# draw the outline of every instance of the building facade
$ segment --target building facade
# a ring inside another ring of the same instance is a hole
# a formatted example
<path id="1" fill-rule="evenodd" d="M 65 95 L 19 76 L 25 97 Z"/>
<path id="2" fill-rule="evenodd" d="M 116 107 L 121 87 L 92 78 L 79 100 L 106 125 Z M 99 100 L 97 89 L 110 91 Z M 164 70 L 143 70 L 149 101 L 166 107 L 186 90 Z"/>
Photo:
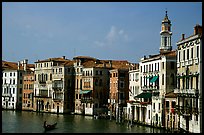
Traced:
<path id="1" fill-rule="evenodd" d="M 160 127 L 165 127 L 165 115 L 164 104 L 165 94 L 171 91 L 175 88 L 176 84 L 176 51 L 172 50 L 171 39 L 172 32 L 171 31 L 171 22 L 168 18 L 167 11 L 166 14 L 162 22 L 160 35 L 161 35 L 160 53 L 155 55 L 149 55 L 149 57 L 144 56 L 141 60 L 139 64 L 140 66 L 140 88 L 142 92 L 138 95 L 134 97 L 137 99 L 139 98 L 140 105 L 135 109 L 138 109 L 138 116 L 140 116 L 140 118 L 139 122 L 150 125 L 152 125 Z"/>
<path id="2" fill-rule="evenodd" d="M 73 100 L 72 96 L 74 95 L 71 88 L 72 80 L 72 67 L 69 63 L 69 62 L 73 63 L 71 61 L 67 59 L 63 56 L 64 57 L 56 58 L 51 58 L 44 60 L 38 60 L 35 64 L 35 72 L 34 93 L 34 106 L 33 110 L 39 112 L 44 112 L 61 113 L 65 113 L 73 111 Z"/>
<path id="3" fill-rule="evenodd" d="M 17 63 L 12 62 L 2 61 L 2 75 L 3 73 L 2 80 L 2 108 L 5 109 L 16 109 L 21 110 L 22 108 L 22 102 L 23 84 L 23 75 L 28 71 L 33 70 L 33 68 L 32 64 L 28 64 L 28 60 L 26 59 L 21 61 L 20 61 Z"/>
<path id="4" fill-rule="evenodd" d="M 178 52 L 177 59 L 177 88 L 173 91 L 178 94 L 177 102 L 177 112 L 179 116 L 179 120 L 178 124 L 180 128 L 188 132 L 196 133 L 200 133 L 201 131 L 201 116 L 202 112 L 201 107 L 201 96 L 202 92 L 201 85 L 201 65 L 200 66 L 201 60 L 201 49 L 200 49 L 202 45 L 202 26 L 198 25 L 197 24 L 194 28 L 194 34 L 186 38 L 184 34 L 182 34 L 182 36 L 181 40 L 177 42 L 177 54 Z"/>
<path id="5" fill-rule="evenodd" d="M 135 102 L 138 100 L 135 100 L 135 96 L 139 95 L 141 93 L 140 84 L 140 80 L 139 65 L 137 62 L 136 64 L 132 64 L 130 68 L 129 69 L 129 100 L 127 102 L 127 107 L 126 118 L 129 122 L 138 121 L 139 121 L 140 116 L 138 115 L 140 114 L 135 111 L 139 109 L 136 109 L 139 104 L 139 102 Z"/>
<path id="6" fill-rule="evenodd" d="M 99 115 L 105 111 L 107 107 L 108 94 L 109 90 L 109 72 L 110 64 L 109 64 L 105 61 L 97 59 L 92 57 L 82 56 L 77 56 L 79 57 L 74 57 L 75 79 L 75 113 L 79 114 L 90 115 Z"/>
<path id="7" fill-rule="evenodd" d="M 32 112 L 33 108 L 34 92 L 34 71 L 29 71 L 31 72 L 26 72 L 23 77 L 23 99 L 22 97 L 23 102 L 22 106 L 22 110 L 31 110 Z"/>

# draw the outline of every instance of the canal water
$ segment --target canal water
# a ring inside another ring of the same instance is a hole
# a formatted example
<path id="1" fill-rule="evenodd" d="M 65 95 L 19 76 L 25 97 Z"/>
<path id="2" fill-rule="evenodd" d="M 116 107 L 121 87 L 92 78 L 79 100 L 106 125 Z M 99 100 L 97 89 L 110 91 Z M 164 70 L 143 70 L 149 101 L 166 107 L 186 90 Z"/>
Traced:
<path id="1" fill-rule="evenodd" d="M 127 123 L 123 124 L 116 124 L 115 120 L 99 119 L 95 119 L 91 116 L 74 115 L 64 114 L 39 113 L 34 112 L 20 111 L 14 111 L 2 110 L 2 133 L 45 133 L 43 126 L 44 121 L 46 120 L 48 124 L 51 124 L 57 122 L 57 124 L 56 129 L 51 130 L 45 132 L 50 133 L 163 133 L 167 132 L 161 129 L 155 129 L 155 128 L 138 125 L 134 125 L 133 127 L 128 127 Z"/>

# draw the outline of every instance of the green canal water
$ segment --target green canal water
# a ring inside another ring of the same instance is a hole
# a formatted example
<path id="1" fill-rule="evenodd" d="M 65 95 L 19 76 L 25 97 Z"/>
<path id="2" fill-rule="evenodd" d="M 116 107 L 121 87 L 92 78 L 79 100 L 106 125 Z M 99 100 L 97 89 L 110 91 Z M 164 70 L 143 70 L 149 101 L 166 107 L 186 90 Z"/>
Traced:
<path id="1" fill-rule="evenodd" d="M 115 120 L 99 119 L 95 119 L 91 116 L 74 115 L 64 114 L 39 113 L 34 112 L 20 111 L 16 111 L 2 110 L 2 133 L 45 133 L 43 126 L 44 121 L 46 120 L 48 124 L 51 124 L 57 122 L 57 124 L 56 129 L 51 130 L 45 132 L 50 133 L 165 133 L 166 131 L 162 129 L 155 129 L 155 128 L 138 125 L 134 125 L 133 127 L 128 127 L 127 123 L 121 124 L 116 124 Z"/>

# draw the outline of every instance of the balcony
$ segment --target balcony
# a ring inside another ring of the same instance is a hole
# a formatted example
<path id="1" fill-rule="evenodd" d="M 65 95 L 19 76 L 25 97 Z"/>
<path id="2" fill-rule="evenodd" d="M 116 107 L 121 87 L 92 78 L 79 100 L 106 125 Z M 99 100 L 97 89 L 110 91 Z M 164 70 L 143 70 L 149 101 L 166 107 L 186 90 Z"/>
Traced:
<path id="1" fill-rule="evenodd" d="M 189 61 L 189 65 L 192 65 L 193 64 L 193 60 L 191 59 L 189 59 L 188 63 Z"/>
<path id="2" fill-rule="evenodd" d="M 182 67 L 185 66 L 185 62 L 183 61 L 181 61 L 181 65 Z"/>
<path id="3" fill-rule="evenodd" d="M 91 98 L 83 98 L 81 99 L 81 103 L 92 103 L 93 102 L 93 98 L 89 97 Z"/>
<path id="4" fill-rule="evenodd" d="M 108 103 L 115 103 L 115 99 L 108 99 Z"/>
<path id="5" fill-rule="evenodd" d="M 12 94 L 8 93 L 2 93 L 2 97 L 12 97 Z"/>
<path id="6" fill-rule="evenodd" d="M 53 85 L 52 88 L 55 89 L 61 89 L 59 90 L 63 89 L 63 85 L 61 84 L 57 85 Z"/>
<path id="7" fill-rule="evenodd" d="M 47 89 L 46 84 L 40 84 L 38 85 L 39 89 Z"/>
<path id="8" fill-rule="evenodd" d="M 40 84 L 46 84 L 46 81 L 39 81 Z"/>
<path id="9" fill-rule="evenodd" d="M 177 62 L 177 68 L 180 67 L 180 62 Z"/>
<path id="10" fill-rule="evenodd" d="M 64 99 L 60 97 L 56 97 L 54 98 L 53 99 L 54 102 L 58 101 L 62 101 Z"/>
<path id="11" fill-rule="evenodd" d="M 195 59 L 194 57 L 194 63 L 197 64 L 198 64 L 199 60 L 200 59 L 196 57 Z"/>
<path id="12" fill-rule="evenodd" d="M 198 90 L 194 89 L 174 89 L 174 93 L 187 94 L 197 94 L 198 92 Z"/>
<path id="13" fill-rule="evenodd" d="M 53 81 L 52 86 L 53 89 L 63 89 L 63 82 L 59 80 L 55 80 L 57 81 Z"/>

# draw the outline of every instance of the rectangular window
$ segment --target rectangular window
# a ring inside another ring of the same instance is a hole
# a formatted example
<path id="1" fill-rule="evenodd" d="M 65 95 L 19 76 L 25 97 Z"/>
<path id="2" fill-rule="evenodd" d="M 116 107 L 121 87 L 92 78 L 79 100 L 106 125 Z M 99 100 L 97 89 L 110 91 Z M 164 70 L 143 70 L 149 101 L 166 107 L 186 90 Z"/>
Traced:
<path id="1" fill-rule="evenodd" d="M 197 46 L 197 56 L 199 59 L 199 46 Z"/>
<path id="2" fill-rule="evenodd" d="M 153 73 L 153 63 L 152 66 L 152 70 L 151 70 Z"/>
<path id="3" fill-rule="evenodd" d="M 186 78 L 186 89 L 189 89 L 189 78 Z"/>
<path id="4" fill-rule="evenodd" d="M 140 69 L 142 73 L 142 66 L 140 66 Z"/>
<path id="5" fill-rule="evenodd" d="M 187 49 L 187 61 L 189 58 L 189 49 Z"/>
<path id="6" fill-rule="evenodd" d="M 159 71 L 159 61 L 158 64 L 157 71 Z"/>
<path id="7" fill-rule="evenodd" d="M 151 72 L 151 64 L 149 64 L 149 72 Z"/>
<path id="8" fill-rule="evenodd" d="M 148 65 L 146 65 L 146 72 L 148 72 Z"/>
<path id="9" fill-rule="evenodd" d="M 156 67 L 157 63 L 155 63 L 155 72 L 157 69 L 157 65 Z"/>
<path id="10" fill-rule="evenodd" d="M 145 68 L 145 64 L 144 67 L 144 74 L 146 72 Z"/>
<path id="11" fill-rule="evenodd" d="M 153 109 L 155 109 L 155 103 L 153 103 Z"/>
<path id="12" fill-rule="evenodd" d="M 164 62 L 162 62 L 162 69 L 164 69 Z"/>
<path id="13" fill-rule="evenodd" d="M 22 88 L 20 88 L 20 94 L 22 94 Z"/>
<path id="14" fill-rule="evenodd" d="M 158 108 L 160 111 L 160 102 Z"/>
<path id="15" fill-rule="evenodd" d="M 166 108 L 169 108 L 169 101 L 166 101 Z"/>
<path id="16" fill-rule="evenodd" d="M 150 110 L 148 110 L 149 114 L 149 120 L 150 118 Z"/>
<path id="17" fill-rule="evenodd" d="M 193 48 L 191 48 L 191 58 L 193 58 Z"/>
<path id="18" fill-rule="evenodd" d="M 185 50 L 183 50 L 183 59 L 185 62 Z"/>
<path id="19" fill-rule="evenodd" d="M 13 88 L 13 94 L 15 94 L 15 88 Z"/>
<path id="20" fill-rule="evenodd" d="M 178 51 L 178 62 L 180 62 L 180 51 Z"/>
<path id="21" fill-rule="evenodd" d="M 15 79 L 13 79 L 13 84 L 15 84 Z"/>
<path id="22" fill-rule="evenodd" d="M 190 83 L 191 86 L 191 90 L 193 87 L 193 77 L 191 77 L 190 81 L 191 79 L 191 85 Z"/>
<path id="23" fill-rule="evenodd" d="M 164 74 L 162 74 L 162 85 L 164 85 Z"/>
<path id="24" fill-rule="evenodd" d="M 174 101 L 172 101 L 172 108 L 175 108 L 176 106 L 176 102 Z"/>
<path id="25" fill-rule="evenodd" d="M 12 76 L 12 73 L 10 73 L 10 76 Z"/>

